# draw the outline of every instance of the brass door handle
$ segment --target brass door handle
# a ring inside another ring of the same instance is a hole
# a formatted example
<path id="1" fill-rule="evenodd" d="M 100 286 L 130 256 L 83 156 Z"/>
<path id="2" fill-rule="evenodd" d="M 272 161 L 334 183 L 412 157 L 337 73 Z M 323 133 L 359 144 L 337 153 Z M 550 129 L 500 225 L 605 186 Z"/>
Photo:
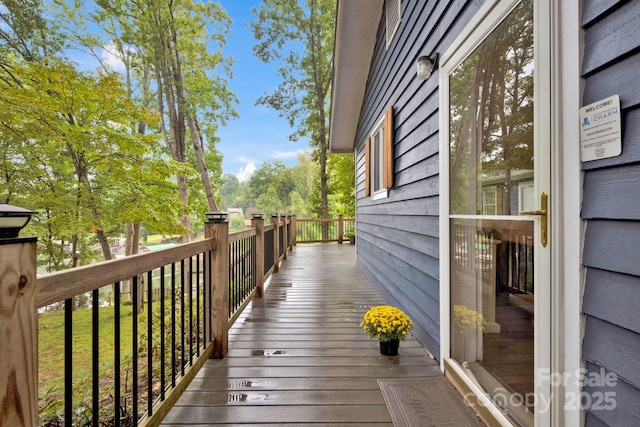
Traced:
<path id="1" fill-rule="evenodd" d="M 541 210 L 520 211 L 519 214 L 522 215 L 533 215 L 541 217 L 540 225 L 541 229 L 541 243 L 543 247 L 546 247 L 548 243 L 548 195 L 546 192 L 541 192 Z"/>

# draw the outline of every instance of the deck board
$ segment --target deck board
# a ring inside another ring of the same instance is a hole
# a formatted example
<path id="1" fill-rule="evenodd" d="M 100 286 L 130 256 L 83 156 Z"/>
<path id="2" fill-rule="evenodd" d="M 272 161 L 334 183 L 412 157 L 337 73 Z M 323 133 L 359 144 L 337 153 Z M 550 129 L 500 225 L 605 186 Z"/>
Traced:
<path id="1" fill-rule="evenodd" d="M 380 356 L 378 341 L 367 339 L 358 324 L 370 306 L 386 304 L 373 286 L 355 265 L 353 245 L 299 245 L 267 283 L 264 298 L 254 300 L 241 315 L 229 332 L 229 352 L 223 360 L 208 360 L 161 425 L 168 427 L 183 425 L 287 426 L 314 425 L 350 426 L 354 425 L 391 426 L 392 422 L 377 382 L 378 378 L 403 378 L 441 376 L 439 366 L 415 338 L 410 337 L 400 345 L 399 357 Z"/>

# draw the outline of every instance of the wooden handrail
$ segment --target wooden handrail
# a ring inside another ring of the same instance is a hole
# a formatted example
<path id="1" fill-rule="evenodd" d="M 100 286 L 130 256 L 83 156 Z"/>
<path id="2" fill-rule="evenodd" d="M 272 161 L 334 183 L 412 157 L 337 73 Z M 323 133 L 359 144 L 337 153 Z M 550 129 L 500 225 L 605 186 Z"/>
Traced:
<path id="1" fill-rule="evenodd" d="M 232 243 L 246 238 L 251 237 L 256 235 L 256 231 L 254 227 L 250 229 L 244 230 L 229 234 L 229 243 Z"/>
<path id="2" fill-rule="evenodd" d="M 298 243 L 321 243 L 336 242 L 341 243 L 345 240 L 344 233 L 347 231 L 355 231 L 355 218 L 344 218 L 340 216 L 337 218 L 330 218 L 300 219 L 296 218 L 294 222 L 295 226 L 295 234 L 294 245 Z M 313 224 L 318 224 L 322 229 L 313 228 Z M 335 224 L 335 229 L 329 229 L 329 224 Z"/>
<path id="3" fill-rule="evenodd" d="M 64 300 L 117 282 L 129 279 L 134 276 L 160 267 L 169 264 L 174 261 L 187 258 L 211 249 L 211 238 L 201 241 L 179 245 L 175 247 L 153 252 L 133 255 L 123 258 L 105 261 L 98 263 L 52 273 L 38 277 L 37 282 L 38 286 L 37 303 L 38 308 Z"/>

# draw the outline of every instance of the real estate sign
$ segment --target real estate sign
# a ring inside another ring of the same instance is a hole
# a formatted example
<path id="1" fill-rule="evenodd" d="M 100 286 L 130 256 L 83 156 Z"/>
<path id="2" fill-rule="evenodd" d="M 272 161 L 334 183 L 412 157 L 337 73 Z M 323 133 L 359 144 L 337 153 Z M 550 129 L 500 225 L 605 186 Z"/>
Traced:
<path id="1" fill-rule="evenodd" d="M 586 106 L 580 109 L 581 143 L 581 158 L 582 162 L 618 156 L 622 151 L 621 120 L 620 100 L 618 95 L 614 95 Z"/>

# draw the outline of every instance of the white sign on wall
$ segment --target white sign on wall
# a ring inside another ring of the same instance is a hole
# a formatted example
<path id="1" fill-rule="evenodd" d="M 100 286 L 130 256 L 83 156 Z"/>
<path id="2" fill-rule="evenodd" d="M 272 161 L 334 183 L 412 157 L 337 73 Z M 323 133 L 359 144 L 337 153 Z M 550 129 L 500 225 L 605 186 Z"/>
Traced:
<path id="1" fill-rule="evenodd" d="M 581 143 L 581 159 L 583 162 L 617 156 L 621 154 L 622 150 L 621 113 L 619 95 L 614 95 L 586 106 L 580 109 Z"/>

